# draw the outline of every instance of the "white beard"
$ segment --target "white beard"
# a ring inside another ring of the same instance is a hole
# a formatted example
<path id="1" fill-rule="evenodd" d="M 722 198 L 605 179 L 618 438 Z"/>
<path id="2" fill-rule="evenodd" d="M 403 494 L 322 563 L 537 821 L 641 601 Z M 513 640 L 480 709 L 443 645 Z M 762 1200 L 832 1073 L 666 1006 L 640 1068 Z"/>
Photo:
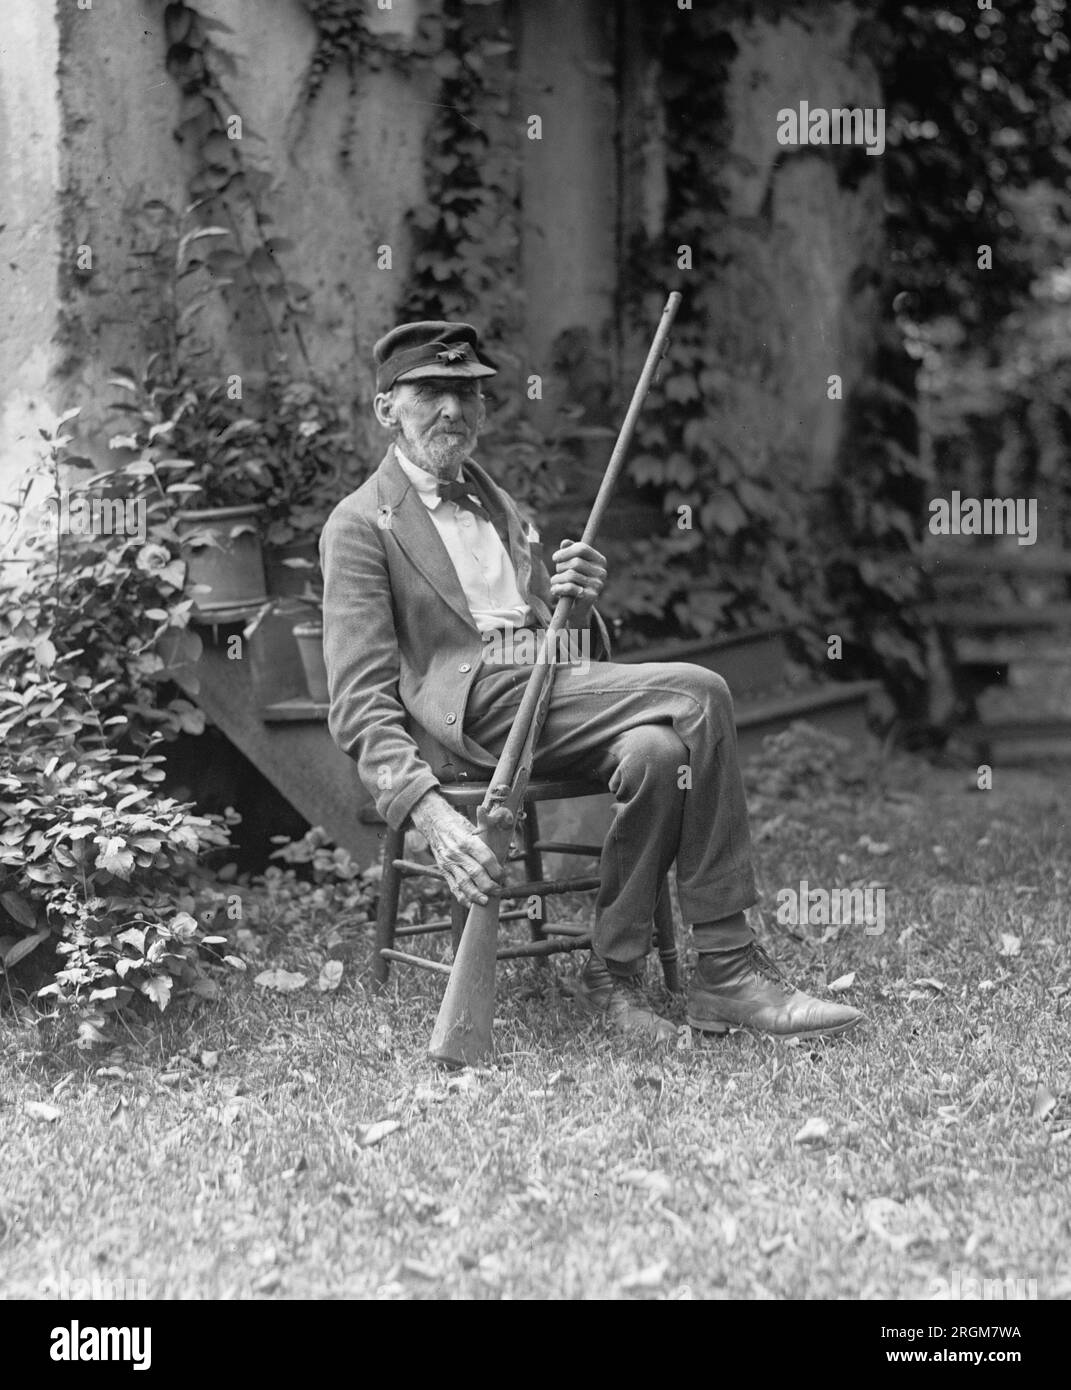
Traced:
<path id="1" fill-rule="evenodd" d="M 455 435 L 435 435 L 423 444 L 409 438 L 404 430 L 399 432 L 399 441 L 407 457 L 419 467 L 441 479 L 451 480 L 457 476 L 461 466 L 475 443 L 475 439 L 467 433 Z"/>

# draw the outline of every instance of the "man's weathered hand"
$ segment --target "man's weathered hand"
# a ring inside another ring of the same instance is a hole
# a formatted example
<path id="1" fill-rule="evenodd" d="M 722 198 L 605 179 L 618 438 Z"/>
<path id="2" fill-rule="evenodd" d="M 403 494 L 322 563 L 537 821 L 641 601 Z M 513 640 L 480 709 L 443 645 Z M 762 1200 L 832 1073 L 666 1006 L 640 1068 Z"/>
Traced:
<path id="1" fill-rule="evenodd" d="M 585 624 L 608 578 L 606 557 L 589 545 L 565 539 L 552 557 L 556 566 L 556 573 L 550 578 L 550 590 L 556 602 L 564 595 L 574 596 L 572 619 L 578 625 Z"/>
<path id="2" fill-rule="evenodd" d="M 465 905 L 486 904 L 489 894 L 503 877 L 503 870 L 495 856 L 476 832 L 471 823 L 435 792 L 431 790 L 418 802 L 412 813 L 412 820 L 415 827 L 425 838 L 437 864 L 444 874 L 451 893 Z"/>

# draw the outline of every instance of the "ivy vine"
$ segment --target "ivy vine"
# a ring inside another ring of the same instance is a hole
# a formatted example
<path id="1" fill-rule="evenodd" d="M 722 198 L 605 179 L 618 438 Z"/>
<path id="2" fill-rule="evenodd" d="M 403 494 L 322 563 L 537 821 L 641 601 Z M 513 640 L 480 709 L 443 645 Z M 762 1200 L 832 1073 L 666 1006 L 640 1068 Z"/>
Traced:
<path id="1" fill-rule="evenodd" d="M 917 534 L 919 468 L 910 365 L 893 337 L 882 346 L 846 408 L 845 446 L 828 496 L 807 495 L 798 481 L 806 475 L 803 456 L 773 455 L 759 428 L 748 428 L 769 408 L 768 361 L 723 302 L 727 274 L 753 233 L 734 227 L 722 189 L 724 152 L 730 140 L 724 98 L 736 47 L 731 23 L 764 7 L 739 3 L 652 22 L 649 40 L 660 51 L 670 193 L 665 239 L 652 244 L 640 235 L 632 245 L 624 282 L 633 287 L 628 311 L 638 330 L 652 322 L 667 288 L 681 288 L 685 297 L 662 378 L 639 425 L 630 475 L 660 501 L 666 516 L 665 532 L 627 548 L 627 592 L 615 593 L 635 641 L 664 630 L 667 618 L 684 634 L 702 636 L 775 622 L 788 627 L 796 656 L 827 669 L 825 635 L 837 632 L 844 640 L 843 675 L 889 675 L 900 704 L 912 704 L 922 695 L 921 635 L 902 608 L 910 587 L 903 574 Z M 677 268 L 678 247 L 689 247 L 693 270 Z M 837 176 L 848 182 L 858 175 L 845 160 Z M 827 534 L 831 516 L 844 523 L 833 537 Z"/>
<path id="2" fill-rule="evenodd" d="M 307 313 L 308 290 L 287 277 L 278 257 L 294 248 L 291 242 L 274 234 L 265 201 L 273 183 L 270 174 L 251 163 L 244 154 L 245 142 L 257 136 L 243 121 L 219 74 L 235 74 L 234 58 L 210 39 L 213 32 L 232 32 L 223 22 L 204 15 L 182 0 L 172 0 L 164 10 L 167 72 L 181 89 L 183 104 L 175 139 L 192 149 L 194 169 L 188 188 L 194 205 L 206 222 L 223 221 L 231 231 L 230 245 L 206 255 L 203 267 L 224 293 L 234 285 L 241 301 L 252 302 L 279 358 L 293 345 L 307 368 L 310 360 L 299 322 Z"/>

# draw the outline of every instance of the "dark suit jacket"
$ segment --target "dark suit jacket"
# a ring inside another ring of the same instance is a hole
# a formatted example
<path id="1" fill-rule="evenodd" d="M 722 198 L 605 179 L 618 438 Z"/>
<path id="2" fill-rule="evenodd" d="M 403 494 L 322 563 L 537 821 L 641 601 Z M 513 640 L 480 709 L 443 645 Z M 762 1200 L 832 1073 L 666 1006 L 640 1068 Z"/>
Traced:
<path id="1" fill-rule="evenodd" d="M 359 775 L 389 825 L 400 828 L 417 800 L 448 778 L 451 755 L 465 767 L 493 769 L 497 760 L 464 734 L 463 719 L 469 690 L 480 667 L 483 645 L 452 563 L 428 511 L 395 458 L 392 445 L 373 476 L 334 508 L 319 541 L 324 585 L 324 644 L 330 693 L 329 729 L 340 748 L 357 762 Z M 510 551 L 520 592 L 528 601 L 534 596 L 554 608 L 540 543 L 527 539 L 528 528 L 511 499 L 470 459 L 463 466 L 499 497 L 506 511 Z M 592 618 L 593 657 L 609 656 L 609 639 L 601 617 Z"/>

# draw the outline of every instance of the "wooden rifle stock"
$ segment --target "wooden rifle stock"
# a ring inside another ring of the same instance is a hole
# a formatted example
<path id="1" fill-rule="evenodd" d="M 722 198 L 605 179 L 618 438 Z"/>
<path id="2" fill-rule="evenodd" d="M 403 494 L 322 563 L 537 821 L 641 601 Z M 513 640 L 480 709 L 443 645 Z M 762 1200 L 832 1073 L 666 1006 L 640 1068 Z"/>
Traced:
<path id="1" fill-rule="evenodd" d="M 500 905 L 498 897 L 470 908 L 428 1049 L 434 1060 L 449 1066 L 475 1065 L 491 1052 Z M 536 658 L 526 690 L 485 797 L 477 812 L 477 830 L 501 864 L 505 864 L 516 820 L 522 809 L 539 737 L 551 695 L 559 633 L 565 628 L 575 599 L 564 595 L 557 603 Z M 666 347 L 669 333 L 682 297 L 676 290 L 668 298 L 581 540 L 593 545 L 628 452 L 639 415 Z"/>

